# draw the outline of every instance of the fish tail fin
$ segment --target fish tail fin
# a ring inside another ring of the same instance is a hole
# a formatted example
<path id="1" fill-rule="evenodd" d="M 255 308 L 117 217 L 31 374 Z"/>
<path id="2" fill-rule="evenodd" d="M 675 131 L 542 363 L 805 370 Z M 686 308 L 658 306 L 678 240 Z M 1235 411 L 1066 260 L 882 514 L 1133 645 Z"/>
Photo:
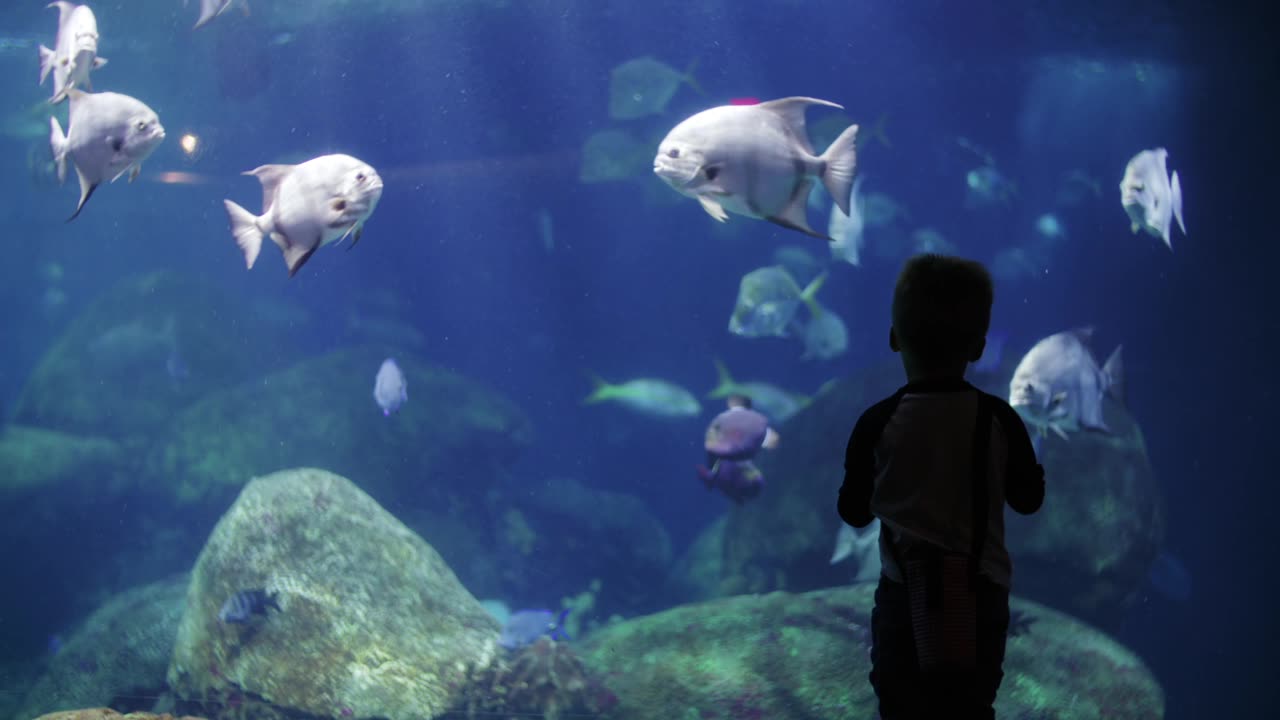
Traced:
<path id="1" fill-rule="evenodd" d="M 719 398 L 726 397 L 734 393 L 735 383 L 726 365 L 718 358 L 712 359 L 717 372 L 717 385 L 712 391 L 708 393 L 707 397 L 712 398 Z"/>
<path id="2" fill-rule="evenodd" d="M 1171 202 L 1173 214 L 1184 236 L 1187 232 L 1184 224 L 1182 208 L 1182 193 L 1178 173 L 1174 171 L 1171 177 Z M 1166 236 L 1167 245 L 1169 241 Z"/>
<path id="3" fill-rule="evenodd" d="M 230 223 L 232 233 L 237 245 L 244 254 L 247 270 L 252 268 L 260 252 L 264 235 L 258 224 L 259 218 L 230 200 L 224 200 L 224 204 Z"/>
<path id="4" fill-rule="evenodd" d="M 800 299 L 808 308 L 813 318 L 816 319 L 822 315 L 824 310 L 820 304 L 816 301 L 816 295 L 824 285 L 829 273 L 824 271 L 810 282 L 801 292 Z"/>
<path id="5" fill-rule="evenodd" d="M 59 183 L 64 183 L 66 175 L 66 158 L 68 150 L 68 141 L 56 117 L 50 116 L 50 123 L 51 128 L 50 139 L 51 149 Z"/>
<path id="6" fill-rule="evenodd" d="M 593 391 L 583 400 L 583 404 L 595 404 L 606 401 L 616 396 L 616 387 L 592 372 L 588 371 L 587 374 L 593 385 Z"/>
<path id="7" fill-rule="evenodd" d="M 892 149 L 893 145 L 886 132 L 886 128 L 889 117 L 889 113 L 885 112 L 880 114 L 870 132 L 871 136 L 887 149 Z"/>
<path id="8" fill-rule="evenodd" d="M 1122 346 L 1117 346 L 1102 368 L 1107 384 L 1106 392 L 1115 400 L 1123 405 L 1124 401 L 1123 364 L 1121 353 Z"/>
<path id="9" fill-rule="evenodd" d="M 694 74 L 700 62 L 700 58 L 696 57 L 689 64 L 684 73 L 682 80 L 688 85 L 697 93 L 704 96 L 708 93 L 701 87 Z"/>
<path id="10" fill-rule="evenodd" d="M 571 640 L 571 638 L 565 629 L 565 623 L 570 612 L 570 608 L 563 608 L 557 617 L 554 630 L 551 637 L 556 640 Z"/>
<path id="11" fill-rule="evenodd" d="M 55 63 L 55 52 L 42 44 L 39 47 L 40 71 L 40 85 L 45 82 Z"/>
<path id="12" fill-rule="evenodd" d="M 850 215 L 850 197 L 857 161 L 856 142 L 859 126 L 855 124 L 845 129 L 831 144 L 819 159 L 823 161 L 822 182 L 845 215 Z"/>

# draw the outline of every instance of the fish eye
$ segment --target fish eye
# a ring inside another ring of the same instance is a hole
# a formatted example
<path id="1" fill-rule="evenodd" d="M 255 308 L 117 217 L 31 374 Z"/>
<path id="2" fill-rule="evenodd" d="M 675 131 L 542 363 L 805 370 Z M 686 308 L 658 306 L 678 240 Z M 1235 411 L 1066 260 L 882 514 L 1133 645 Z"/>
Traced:
<path id="1" fill-rule="evenodd" d="M 114 152 L 119 152 L 122 150 L 123 142 L 120 138 L 113 138 L 111 145 Z"/>
<path id="2" fill-rule="evenodd" d="M 680 153 L 679 148 L 671 148 L 667 153 L 668 157 L 674 159 L 679 157 Z"/>
<path id="3" fill-rule="evenodd" d="M 714 181 L 717 177 L 719 173 L 719 168 L 713 166 L 711 167 L 707 167 L 704 172 L 706 179 L 710 181 Z"/>
<path id="4" fill-rule="evenodd" d="M 364 182 L 366 178 L 365 174 L 363 172 L 356 174 L 356 178 L 358 182 Z"/>
<path id="5" fill-rule="evenodd" d="M 335 211 L 342 212 L 346 210 L 347 206 L 346 201 L 341 199 L 333 200 L 332 207 Z"/>

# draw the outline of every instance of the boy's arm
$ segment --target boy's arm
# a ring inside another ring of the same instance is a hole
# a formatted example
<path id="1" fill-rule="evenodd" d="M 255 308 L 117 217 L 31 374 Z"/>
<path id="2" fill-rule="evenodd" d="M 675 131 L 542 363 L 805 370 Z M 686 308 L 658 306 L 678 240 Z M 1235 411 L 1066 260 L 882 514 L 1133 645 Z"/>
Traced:
<path id="1" fill-rule="evenodd" d="M 1035 512 L 1041 507 L 1045 492 L 1044 469 L 1037 461 L 1033 447 L 1021 417 L 1007 403 L 1001 402 L 998 417 L 1006 437 L 1008 452 L 1005 485 L 1006 500 L 1011 508 L 1021 514 L 1027 515 Z"/>
<path id="2" fill-rule="evenodd" d="M 875 460 L 875 448 L 884 425 L 896 404 L 888 405 L 881 403 L 865 412 L 853 429 L 846 449 L 845 464 L 845 477 L 839 492 L 837 507 L 840 517 L 847 523 L 857 528 L 867 527 L 874 519 L 870 507 L 876 473 Z"/>

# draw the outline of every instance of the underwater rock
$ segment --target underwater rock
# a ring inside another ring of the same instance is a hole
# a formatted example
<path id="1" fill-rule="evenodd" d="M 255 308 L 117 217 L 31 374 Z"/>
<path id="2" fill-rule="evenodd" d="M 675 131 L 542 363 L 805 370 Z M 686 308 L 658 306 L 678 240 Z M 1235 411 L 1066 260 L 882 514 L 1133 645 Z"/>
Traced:
<path id="1" fill-rule="evenodd" d="M 385 418 L 372 397 L 374 375 L 389 353 L 384 349 L 367 347 L 341 350 L 303 361 L 290 368 L 211 394 L 175 417 L 146 462 L 146 476 L 173 491 L 179 504 L 225 504 L 250 476 L 301 465 L 316 465 L 356 479 L 362 488 L 384 503 L 405 503 L 439 510 L 477 503 L 530 442 L 532 426 L 521 410 L 497 392 L 452 372 L 435 367 L 408 353 L 392 353 L 407 378 L 409 399 L 397 413 Z"/>
<path id="2" fill-rule="evenodd" d="M 862 720 L 876 716 L 876 698 L 866 679 L 870 669 L 868 650 L 874 582 L 798 595 L 783 593 L 736 597 L 682 607 L 612 625 L 590 636 L 580 651 L 587 667 L 600 675 L 617 699 L 611 720 L 786 718 L 790 720 Z M 995 707 L 998 718 L 1038 717 L 1049 708 L 1071 708 L 1072 719 L 1155 720 L 1164 715 L 1164 693 L 1142 661 L 1104 634 L 1065 615 L 1029 601 L 1013 597 L 1010 608 L 1018 621 L 1008 642 L 1002 685 Z"/>
<path id="3" fill-rule="evenodd" d="M 142 712 L 137 712 L 122 714 L 110 708 L 99 707 L 49 713 L 38 718 L 35 720 L 203 720 L 190 716 L 173 717 L 173 715 Z"/>
<path id="4" fill-rule="evenodd" d="M 72 433 L 112 438 L 133 450 L 142 450 L 176 413 L 210 391 L 246 380 L 288 359 L 285 333 L 268 312 L 251 307 L 218 289 L 176 272 L 164 271 L 127 278 L 90 303 L 38 363 L 16 402 L 14 422 Z"/>
<path id="5" fill-rule="evenodd" d="M 1049 438 L 1041 449 L 1048 489 L 1043 509 L 1028 519 L 1006 510 L 1007 542 L 1014 561 L 1014 584 L 1016 592 L 1100 624 L 1129 602 L 1143 584 L 1163 538 L 1162 495 L 1151 471 L 1140 429 L 1123 408 L 1109 403 L 1104 412 L 1113 434 L 1086 432 L 1072 434 L 1070 441 Z M 729 511 L 724 539 L 723 566 L 718 585 L 720 595 L 780 590 L 803 591 L 851 581 L 850 567 L 828 563 L 840 521 L 835 509 L 836 494 L 843 479 L 844 452 L 853 423 L 868 406 L 894 392 L 904 381 L 900 365 L 888 362 L 841 381 L 790 420 L 779 430 L 788 441 L 757 461 L 771 484 L 757 501 Z M 992 394 L 1006 395 L 1011 366 L 976 383 Z"/>
<path id="6" fill-rule="evenodd" d="M 660 607 L 662 585 L 672 558 L 671 541 L 665 528 L 640 499 L 626 494 L 590 488 L 574 480 L 558 478 L 539 484 L 534 482 L 509 498 L 510 505 L 499 511 L 497 547 L 503 569 L 503 596 L 518 599 L 518 604 L 535 606 L 554 602 L 588 587 L 594 578 L 607 578 L 593 598 L 597 615 L 648 613 Z"/>
<path id="7" fill-rule="evenodd" d="M 435 717 L 455 704 L 470 670 L 487 666 L 496 657 L 499 626 L 430 547 L 349 480 L 319 469 L 294 469 L 252 480 L 217 524 L 194 569 L 168 677 L 181 708 L 215 718 L 227 707 L 295 716 L 405 720 Z M 261 588 L 280 605 L 244 624 L 221 623 L 218 612 L 231 594 Z"/>
<path id="8" fill-rule="evenodd" d="M 719 584 L 722 574 L 724 538 L 728 515 L 722 515 L 701 531 L 690 546 L 675 564 L 667 580 L 668 598 L 680 602 L 701 602 L 719 597 Z"/>
<path id="9" fill-rule="evenodd" d="M 17 718 L 32 718 L 45 713 L 68 720 L 91 720 L 118 715 L 94 715 L 102 709 L 81 711 L 84 715 L 54 712 L 70 707 L 111 706 L 122 710 L 149 709 L 166 687 L 166 674 L 179 621 L 183 614 L 189 575 L 182 575 L 130 590 L 111 598 L 69 634 L 27 694 Z"/>

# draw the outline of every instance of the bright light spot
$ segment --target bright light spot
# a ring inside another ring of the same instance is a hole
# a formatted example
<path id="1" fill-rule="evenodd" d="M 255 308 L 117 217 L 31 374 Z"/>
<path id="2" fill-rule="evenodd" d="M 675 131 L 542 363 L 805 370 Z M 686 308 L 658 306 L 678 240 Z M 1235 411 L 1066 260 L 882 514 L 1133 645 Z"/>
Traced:
<path id="1" fill-rule="evenodd" d="M 184 153 L 190 157 L 195 155 L 200 148 L 200 138 L 196 135 L 192 133 L 184 133 L 180 139 L 180 145 Z"/>

